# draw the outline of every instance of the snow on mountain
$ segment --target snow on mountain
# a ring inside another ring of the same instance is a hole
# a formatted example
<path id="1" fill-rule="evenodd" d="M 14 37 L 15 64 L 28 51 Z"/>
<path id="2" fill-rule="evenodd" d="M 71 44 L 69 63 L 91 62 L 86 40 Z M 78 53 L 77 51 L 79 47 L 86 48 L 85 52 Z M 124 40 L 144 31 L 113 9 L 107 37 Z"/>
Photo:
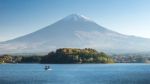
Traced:
<path id="1" fill-rule="evenodd" d="M 44 52 L 48 52 L 54 50 L 58 48 L 70 47 L 77 48 L 94 48 L 98 50 L 103 51 L 114 53 L 133 52 L 139 52 L 150 51 L 150 50 L 147 50 L 150 48 L 149 43 L 150 43 L 150 39 L 148 39 L 137 37 L 124 35 L 113 31 L 103 27 L 99 25 L 93 21 L 88 18 L 84 16 L 75 14 L 72 14 L 60 20 L 53 24 L 41 29 L 37 31 L 21 37 L 11 40 L 3 42 L 0 43 L 0 53 L 29 53 Z"/>

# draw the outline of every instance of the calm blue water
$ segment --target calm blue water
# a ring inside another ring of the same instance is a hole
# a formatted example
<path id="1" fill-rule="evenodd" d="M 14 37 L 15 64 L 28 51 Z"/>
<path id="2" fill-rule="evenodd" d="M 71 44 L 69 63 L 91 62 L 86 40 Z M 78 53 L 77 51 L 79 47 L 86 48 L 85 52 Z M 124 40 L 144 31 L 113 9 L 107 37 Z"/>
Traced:
<path id="1" fill-rule="evenodd" d="M 150 84 L 150 65 L 148 64 L 51 64 L 52 70 L 50 71 L 46 71 L 43 69 L 45 65 L 39 64 L 1 64 L 0 67 L 0 84 Z"/>

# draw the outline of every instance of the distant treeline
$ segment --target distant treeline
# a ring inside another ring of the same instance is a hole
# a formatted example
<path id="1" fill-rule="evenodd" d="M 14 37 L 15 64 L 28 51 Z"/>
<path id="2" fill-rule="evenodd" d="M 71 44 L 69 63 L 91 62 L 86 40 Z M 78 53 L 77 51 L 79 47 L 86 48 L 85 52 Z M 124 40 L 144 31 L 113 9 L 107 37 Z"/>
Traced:
<path id="1" fill-rule="evenodd" d="M 69 48 L 60 48 L 62 49 L 58 49 L 54 52 L 47 53 L 49 54 L 45 56 L 18 56 L 4 55 L 0 57 L 0 63 L 114 63 L 113 59 L 109 56 L 107 55 L 103 52 L 99 52 L 94 49 L 88 48 L 83 49 Z"/>
<path id="2" fill-rule="evenodd" d="M 112 56 L 113 60 L 114 58 L 115 63 L 150 63 L 150 56 L 146 56 L 138 54 L 139 55 L 133 54 L 129 54 L 131 55 L 120 55 Z"/>

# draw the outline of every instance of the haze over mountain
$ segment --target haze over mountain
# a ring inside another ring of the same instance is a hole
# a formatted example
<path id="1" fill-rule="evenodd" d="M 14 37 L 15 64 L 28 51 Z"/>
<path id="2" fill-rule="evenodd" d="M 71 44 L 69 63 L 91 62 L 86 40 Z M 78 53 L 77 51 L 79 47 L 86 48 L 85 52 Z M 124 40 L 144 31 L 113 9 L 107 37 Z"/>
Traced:
<path id="1" fill-rule="evenodd" d="M 72 14 L 60 20 L 55 23 L 35 32 L 29 34 L 12 40 L 10 40 L 3 42 L 0 43 L 0 53 L 33 53 L 48 52 L 54 50 L 58 48 L 92 48 L 96 49 L 100 51 L 104 51 L 110 53 L 125 53 L 142 52 L 146 52 L 150 51 L 150 47 L 149 42 L 150 44 L 150 39 L 149 39 L 121 34 L 103 27 L 99 25 L 93 21 L 88 18 L 84 16 L 75 14 Z"/>

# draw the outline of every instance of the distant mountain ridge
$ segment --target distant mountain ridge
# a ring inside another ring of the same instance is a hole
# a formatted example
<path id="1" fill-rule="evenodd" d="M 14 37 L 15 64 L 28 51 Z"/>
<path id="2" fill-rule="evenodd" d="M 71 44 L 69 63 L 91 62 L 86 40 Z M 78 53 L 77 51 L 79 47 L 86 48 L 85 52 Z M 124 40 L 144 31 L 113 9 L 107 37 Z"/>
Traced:
<path id="1" fill-rule="evenodd" d="M 96 49 L 100 51 L 104 51 L 110 53 L 121 53 L 140 52 L 148 52 L 150 51 L 150 47 L 149 42 L 150 44 L 150 39 L 143 38 L 139 37 L 130 36 L 118 33 L 103 27 L 99 25 L 93 21 L 88 18 L 84 16 L 75 14 L 72 14 L 58 21 L 53 24 L 34 32 L 24 36 L 11 40 L 10 40 L 0 43 L 0 53 L 29 53 L 48 52 L 54 50 L 58 48 L 92 48 Z"/>

